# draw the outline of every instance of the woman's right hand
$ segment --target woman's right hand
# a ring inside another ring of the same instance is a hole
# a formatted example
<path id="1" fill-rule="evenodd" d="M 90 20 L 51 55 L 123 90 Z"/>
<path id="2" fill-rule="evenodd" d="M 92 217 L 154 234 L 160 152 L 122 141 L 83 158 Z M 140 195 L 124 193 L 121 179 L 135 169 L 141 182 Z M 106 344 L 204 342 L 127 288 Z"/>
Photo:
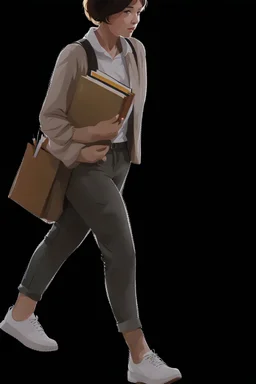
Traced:
<path id="1" fill-rule="evenodd" d="M 80 153 L 77 159 L 78 162 L 87 163 L 95 163 L 101 160 L 106 161 L 106 155 L 109 150 L 110 146 L 108 145 L 93 145 L 81 149 Z"/>
<path id="2" fill-rule="evenodd" d="M 118 115 L 108 120 L 99 122 L 99 123 L 94 126 L 89 128 L 89 133 L 91 136 L 93 143 L 94 141 L 107 140 L 111 140 L 116 138 L 120 129 L 121 128 L 123 123 L 123 118 L 119 124 L 118 119 Z"/>
<path id="3" fill-rule="evenodd" d="M 123 123 L 123 118 L 119 124 L 118 119 L 118 115 L 108 120 L 102 121 L 98 123 L 94 126 L 90 126 L 81 128 L 76 128 L 73 135 L 73 139 L 74 141 L 86 144 L 87 143 L 91 143 L 104 140 L 111 140 L 117 137 L 119 131 Z"/>

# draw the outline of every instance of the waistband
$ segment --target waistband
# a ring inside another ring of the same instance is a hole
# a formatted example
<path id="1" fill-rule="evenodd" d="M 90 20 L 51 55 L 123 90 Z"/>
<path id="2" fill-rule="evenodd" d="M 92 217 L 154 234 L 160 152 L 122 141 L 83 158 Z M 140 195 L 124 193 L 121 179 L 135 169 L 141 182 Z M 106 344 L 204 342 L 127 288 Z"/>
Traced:
<path id="1" fill-rule="evenodd" d="M 125 142 L 113 143 L 110 144 L 110 149 L 115 149 L 117 150 L 122 149 L 126 149 L 128 145 L 126 140 Z"/>

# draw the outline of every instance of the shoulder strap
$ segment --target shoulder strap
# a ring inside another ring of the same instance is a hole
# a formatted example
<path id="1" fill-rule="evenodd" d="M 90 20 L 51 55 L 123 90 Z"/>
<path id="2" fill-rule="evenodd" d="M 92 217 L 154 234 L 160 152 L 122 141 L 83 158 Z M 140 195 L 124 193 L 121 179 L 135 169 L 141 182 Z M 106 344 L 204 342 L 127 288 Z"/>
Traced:
<path id="1" fill-rule="evenodd" d="M 88 73 L 90 73 L 90 70 L 96 70 L 98 69 L 98 65 L 96 55 L 94 50 L 92 46 L 89 41 L 85 38 L 83 38 L 75 42 L 81 45 L 82 45 L 85 50 L 87 54 L 88 60 Z M 132 43 L 129 38 L 125 38 L 126 42 L 127 41 L 131 48 L 136 62 L 137 67 L 138 65 L 138 63 L 137 54 L 133 44 Z"/>
<path id="2" fill-rule="evenodd" d="M 136 62 L 137 67 L 138 66 L 138 62 L 136 50 L 135 50 L 134 46 L 129 38 L 125 38 L 125 39 L 129 44 L 133 52 L 134 57 Z"/>
<path id="3" fill-rule="evenodd" d="M 98 68 L 97 58 L 94 50 L 92 46 L 89 41 L 85 38 L 80 39 L 75 42 L 79 44 L 85 49 L 87 55 L 88 61 L 88 74 L 92 70 L 96 71 Z"/>

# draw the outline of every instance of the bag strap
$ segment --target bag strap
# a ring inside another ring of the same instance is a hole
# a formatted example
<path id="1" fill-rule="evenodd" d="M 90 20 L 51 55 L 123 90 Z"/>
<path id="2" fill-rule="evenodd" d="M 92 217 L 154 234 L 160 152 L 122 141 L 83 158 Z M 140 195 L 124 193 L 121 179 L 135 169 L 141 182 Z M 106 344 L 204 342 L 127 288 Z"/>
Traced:
<path id="1" fill-rule="evenodd" d="M 132 43 L 129 38 L 125 38 L 126 42 L 127 41 L 131 48 L 134 56 L 137 67 L 138 67 L 138 63 L 137 54 L 133 44 Z"/>
<path id="2" fill-rule="evenodd" d="M 96 70 L 98 69 L 98 65 L 96 55 L 94 50 L 92 46 L 89 41 L 85 38 L 80 39 L 75 42 L 78 43 L 82 45 L 85 50 L 87 54 L 88 60 L 88 72 L 91 70 Z M 138 63 L 137 54 L 133 44 L 132 43 L 129 38 L 125 38 L 126 42 L 127 41 L 131 48 L 134 56 L 137 67 L 138 67 Z"/>
<path id="3" fill-rule="evenodd" d="M 91 70 L 96 71 L 98 68 L 98 64 L 96 55 L 94 50 L 91 44 L 86 38 L 82 38 L 82 39 L 76 41 L 75 43 L 82 45 L 86 52 L 88 60 L 88 71 L 89 75 Z"/>

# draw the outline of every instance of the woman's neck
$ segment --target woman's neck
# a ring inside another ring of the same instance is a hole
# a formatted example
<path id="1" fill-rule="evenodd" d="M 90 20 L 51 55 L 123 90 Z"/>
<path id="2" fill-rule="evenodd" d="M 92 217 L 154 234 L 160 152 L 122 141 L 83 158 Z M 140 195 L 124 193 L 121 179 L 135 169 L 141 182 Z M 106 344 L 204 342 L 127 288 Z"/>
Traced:
<path id="1" fill-rule="evenodd" d="M 108 27 L 105 23 L 101 23 L 101 24 L 97 29 L 95 33 L 101 46 L 112 56 L 115 57 L 121 50 L 120 38 L 115 35 L 113 35 Z"/>

